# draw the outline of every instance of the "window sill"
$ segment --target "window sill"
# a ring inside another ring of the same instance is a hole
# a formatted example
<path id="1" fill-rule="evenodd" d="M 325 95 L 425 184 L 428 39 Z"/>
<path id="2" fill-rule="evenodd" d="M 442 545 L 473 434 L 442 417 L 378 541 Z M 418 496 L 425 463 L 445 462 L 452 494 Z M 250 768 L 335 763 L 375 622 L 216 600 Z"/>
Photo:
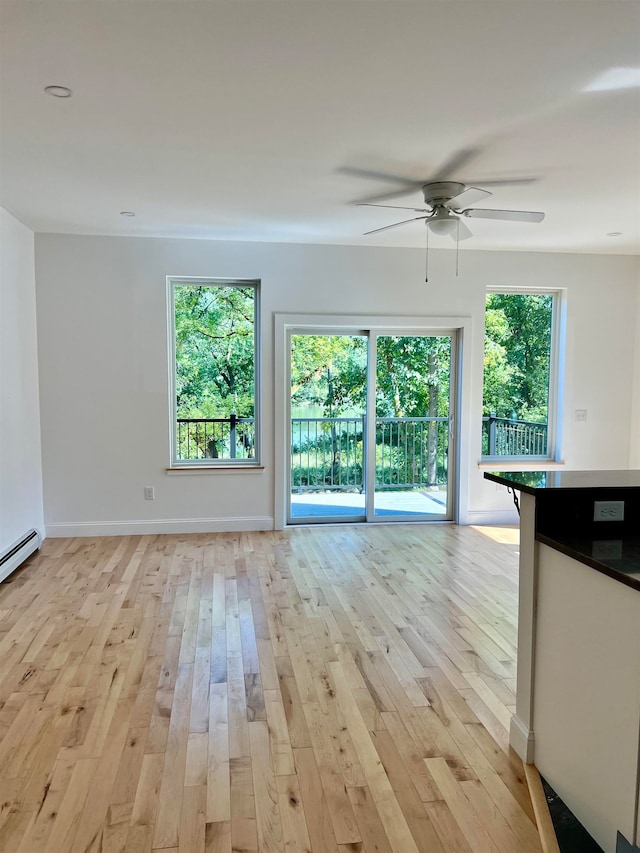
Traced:
<path id="1" fill-rule="evenodd" d="M 477 466 L 479 470 L 502 471 L 543 471 L 561 469 L 565 467 L 564 461 L 541 460 L 528 462 L 523 460 L 492 459 L 494 460 L 483 460 L 478 462 Z"/>
<path id="2" fill-rule="evenodd" d="M 166 475 L 172 475 L 209 474 L 216 471 L 227 472 L 260 473 L 265 470 L 265 465 L 209 465 L 187 466 L 173 466 L 166 469 Z"/>

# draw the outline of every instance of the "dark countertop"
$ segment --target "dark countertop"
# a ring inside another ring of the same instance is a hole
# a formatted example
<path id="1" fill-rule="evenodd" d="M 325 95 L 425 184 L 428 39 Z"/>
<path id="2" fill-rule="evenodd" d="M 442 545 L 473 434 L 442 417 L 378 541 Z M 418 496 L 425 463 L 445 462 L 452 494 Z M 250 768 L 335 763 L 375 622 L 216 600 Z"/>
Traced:
<path id="1" fill-rule="evenodd" d="M 640 470 L 608 470 L 603 471 L 529 471 L 485 472 L 485 478 L 515 490 L 535 495 L 535 539 L 596 570 L 640 592 Z M 623 516 L 622 520 L 604 521 L 594 519 L 594 501 L 610 501 L 623 503 Z"/>
<path id="2" fill-rule="evenodd" d="M 640 489 L 640 470 L 565 471 L 524 471 L 484 472 L 484 478 L 499 483 L 508 487 L 532 494 L 547 490 L 562 490 L 607 488 L 630 489 L 635 488 Z"/>
<path id="3" fill-rule="evenodd" d="M 640 536 L 617 539 L 577 539 L 573 537 L 553 536 L 537 533 L 536 540 L 551 547 L 580 562 L 640 592 Z"/>

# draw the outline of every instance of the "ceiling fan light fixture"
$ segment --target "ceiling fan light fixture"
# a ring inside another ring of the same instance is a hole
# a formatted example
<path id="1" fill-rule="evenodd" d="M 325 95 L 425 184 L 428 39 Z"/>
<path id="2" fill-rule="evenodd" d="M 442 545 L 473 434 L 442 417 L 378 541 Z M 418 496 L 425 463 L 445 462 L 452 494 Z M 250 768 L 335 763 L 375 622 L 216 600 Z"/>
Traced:
<path id="1" fill-rule="evenodd" d="M 458 219 L 454 216 L 448 213 L 437 215 L 431 218 L 427 219 L 427 226 L 431 232 L 437 235 L 444 236 L 454 235 L 456 233 L 458 226 Z"/>

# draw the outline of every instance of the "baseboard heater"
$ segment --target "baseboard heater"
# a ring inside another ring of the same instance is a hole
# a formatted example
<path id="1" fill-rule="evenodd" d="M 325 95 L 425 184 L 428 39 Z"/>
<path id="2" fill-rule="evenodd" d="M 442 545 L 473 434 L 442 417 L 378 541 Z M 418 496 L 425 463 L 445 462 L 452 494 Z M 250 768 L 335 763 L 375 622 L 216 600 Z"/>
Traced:
<path id="1" fill-rule="evenodd" d="M 14 571 L 35 551 L 40 548 L 41 538 L 37 530 L 32 529 L 0 554 L 0 582 L 5 579 Z"/>

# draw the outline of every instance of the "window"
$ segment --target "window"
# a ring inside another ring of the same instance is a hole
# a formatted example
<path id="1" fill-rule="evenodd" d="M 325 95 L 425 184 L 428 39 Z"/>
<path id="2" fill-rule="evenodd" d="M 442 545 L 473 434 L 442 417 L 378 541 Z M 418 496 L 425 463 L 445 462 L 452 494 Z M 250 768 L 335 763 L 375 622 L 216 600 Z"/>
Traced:
<path id="1" fill-rule="evenodd" d="M 482 458 L 551 459 L 556 457 L 555 396 L 557 385 L 557 341 L 559 333 L 558 312 L 560 293 L 551 291 L 501 292 L 487 293 L 485 317 L 482 441 Z"/>
<path id="2" fill-rule="evenodd" d="M 246 281 L 171 278 L 169 282 L 171 369 L 172 431 L 172 464 L 177 466 L 246 465 L 258 464 L 257 380 L 258 374 L 258 282 Z"/>

